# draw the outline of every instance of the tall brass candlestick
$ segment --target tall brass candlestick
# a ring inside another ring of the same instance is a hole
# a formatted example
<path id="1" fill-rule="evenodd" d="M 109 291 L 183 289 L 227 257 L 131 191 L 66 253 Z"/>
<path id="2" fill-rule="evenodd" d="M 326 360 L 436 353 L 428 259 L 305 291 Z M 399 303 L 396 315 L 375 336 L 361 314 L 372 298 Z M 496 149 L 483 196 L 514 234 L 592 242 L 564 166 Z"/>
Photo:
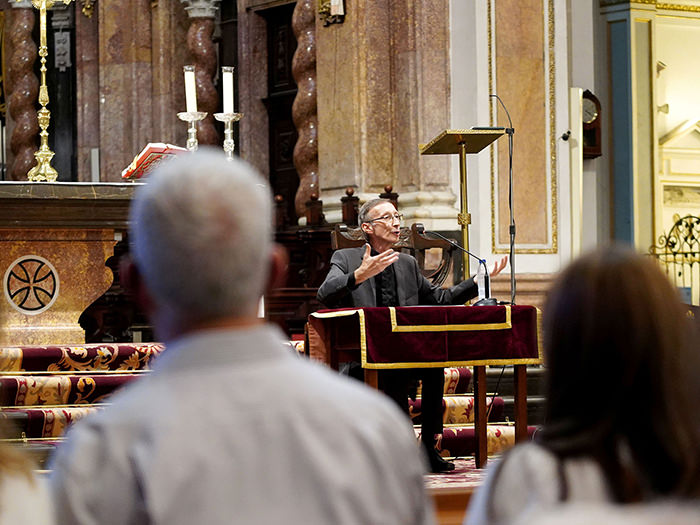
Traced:
<path id="1" fill-rule="evenodd" d="M 51 161 L 55 153 L 48 147 L 48 129 L 50 121 L 50 112 L 47 108 L 49 101 L 46 79 L 46 61 L 48 55 L 46 13 L 58 1 L 62 1 L 66 6 L 73 0 L 31 0 L 33 7 L 39 10 L 40 16 L 40 44 L 39 49 L 41 80 L 39 95 L 39 101 L 41 108 L 38 112 L 38 121 L 41 129 L 40 136 L 41 143 L 39 149 L 35 154 L 37 164 L 29 171 L 27 176 L 29 181 L 43 181 L 54 182 L 58 177 L 58 173 L 51 165 Z"/>

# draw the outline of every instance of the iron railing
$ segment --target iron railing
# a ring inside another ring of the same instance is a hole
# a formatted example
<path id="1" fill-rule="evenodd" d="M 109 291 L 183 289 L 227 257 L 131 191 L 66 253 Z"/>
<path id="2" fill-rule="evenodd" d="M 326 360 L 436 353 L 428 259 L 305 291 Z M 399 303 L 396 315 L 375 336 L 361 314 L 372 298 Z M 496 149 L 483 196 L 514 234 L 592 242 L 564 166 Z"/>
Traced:
<path id="1" fill-rule="evenodd" d="M 660 236 L 657 243 L 650 247 L 649 254 L 657 259 L 673 283 L 679 288 L 684 302 L 695 305 L 700 305 L 700 216 L 687 215 L 682 218 L 678 218 L 668 233 Z"/>

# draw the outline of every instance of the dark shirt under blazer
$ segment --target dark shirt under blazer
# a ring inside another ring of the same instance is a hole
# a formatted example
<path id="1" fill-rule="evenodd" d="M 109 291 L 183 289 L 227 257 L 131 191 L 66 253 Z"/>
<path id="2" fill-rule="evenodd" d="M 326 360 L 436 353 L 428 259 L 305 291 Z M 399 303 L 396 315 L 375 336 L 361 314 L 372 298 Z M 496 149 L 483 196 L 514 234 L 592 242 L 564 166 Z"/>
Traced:
<path id="1" fill-rule="evenodd" d="M 318 291 L 318 300 L 329 308 L 348 307 L 373 307 L 377 305 L 375 279 L 368 279 L 355 286 L 353 273 L 360 265 L 366 247 L 362 247 L 342 249 L 334 252 L 331 261 L 331 268 L 325 280 Z M 430 283 L 423 275 L 415 258 L 407 254 L 400 253 L 398 260 L 393 265 L 395 271 L 399 306 L 463 304 L 477 295 L 477 284 L 470 278 L 452 287 L 443 289 Z"/>

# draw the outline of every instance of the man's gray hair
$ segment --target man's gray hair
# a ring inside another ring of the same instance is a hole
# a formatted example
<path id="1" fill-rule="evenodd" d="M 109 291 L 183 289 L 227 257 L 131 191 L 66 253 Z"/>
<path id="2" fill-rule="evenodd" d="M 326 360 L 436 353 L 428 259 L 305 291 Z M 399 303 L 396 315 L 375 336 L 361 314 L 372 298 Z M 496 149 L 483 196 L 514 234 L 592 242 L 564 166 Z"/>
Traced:
<path id="1" fill-rule="evenodd" d="M 179 319 L 199 321 L 254 313 L 268 273 L 271 244 L 271 193 L 265 181 L 249 164 L 237 159 L 229 162 L 222 152 L 204 149 L 192 154 L 183 154 L 159 166 L 146 180 L 146 184 L 137 191 L 131 210 L 131 253 L 155 302 L 166 308 Z"/>
<path id="2" fill-rule="evenodd" d="M 394 204 L 390 200 L 382 198 L 376 198 L 368 201 L 363 204 L 360 209 L 358 215 L 358 223 L 361 224 L 369 221 L 369 212 L 374 208 L 379 205 L 383 203 L 389 203 Z"/>

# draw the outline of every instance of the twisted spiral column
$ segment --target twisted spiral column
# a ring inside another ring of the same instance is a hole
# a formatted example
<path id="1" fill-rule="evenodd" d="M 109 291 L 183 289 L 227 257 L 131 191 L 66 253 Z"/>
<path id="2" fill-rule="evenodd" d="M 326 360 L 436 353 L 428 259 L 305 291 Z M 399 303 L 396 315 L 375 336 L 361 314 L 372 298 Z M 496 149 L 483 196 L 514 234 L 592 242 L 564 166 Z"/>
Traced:
<path id="1" fill-rule="evenodd" d="M 307 202 L 311 200 L 312 195 L 319 196 L 318 165 L 318 133 L 316 67 L 315 0 L 299 0 L 293 12 L 292 25 L 297 41 L 297 46 L 292 63 L 292 73 L 299 89 L 292 108 L 292 117 L 298 133 L 298 138 L 294 149 L 293 158 L 300 181 L 295 198 L 295 208 L 298 216 L 304 216 Z"/>
<path id="2" fill-rule="evenodd" d="M 26 180 L 28 171 L 36 164 L 34 155 L 37 150 L 37 139 L 39 132 L 39 127 L 35 105 L 37 101 L 39 88 L 39 81 L 34 73 L 33 66 L 37 56 L 37 47 L 32 38 L 32 32 L 35 22 L 35 13 L 30 3 L 29 6 L 11 10 L 11 21 L 9 31 L 9 40 L 11 52 L 8 69 L 8 74 L 11 91 L 8 98 L 8 108 L 15 125 L 13 129 L 10 144 L 14 158 L 10 171 L 10 179 L 15 180 Z"/>
<path id="3" fill-rule="evenodd" d="M 215 26 L 215 19 L 218 8 L 218 0 L 180 0 L 186 4 L 185 8 L 190 18 L 190 24 L 187 34 L 187 46 L 194 60 L 198 110 L 208 113 L 207 117 L 198 123 L 198 131 L 197 138 L 200 145 L 215 145 L 220 143 L 214 122 L 213 114 L 219 110 L 218 94 L 213 81 L 216 71 L 217 61 L 216 48 L 212 39 Z"/>

